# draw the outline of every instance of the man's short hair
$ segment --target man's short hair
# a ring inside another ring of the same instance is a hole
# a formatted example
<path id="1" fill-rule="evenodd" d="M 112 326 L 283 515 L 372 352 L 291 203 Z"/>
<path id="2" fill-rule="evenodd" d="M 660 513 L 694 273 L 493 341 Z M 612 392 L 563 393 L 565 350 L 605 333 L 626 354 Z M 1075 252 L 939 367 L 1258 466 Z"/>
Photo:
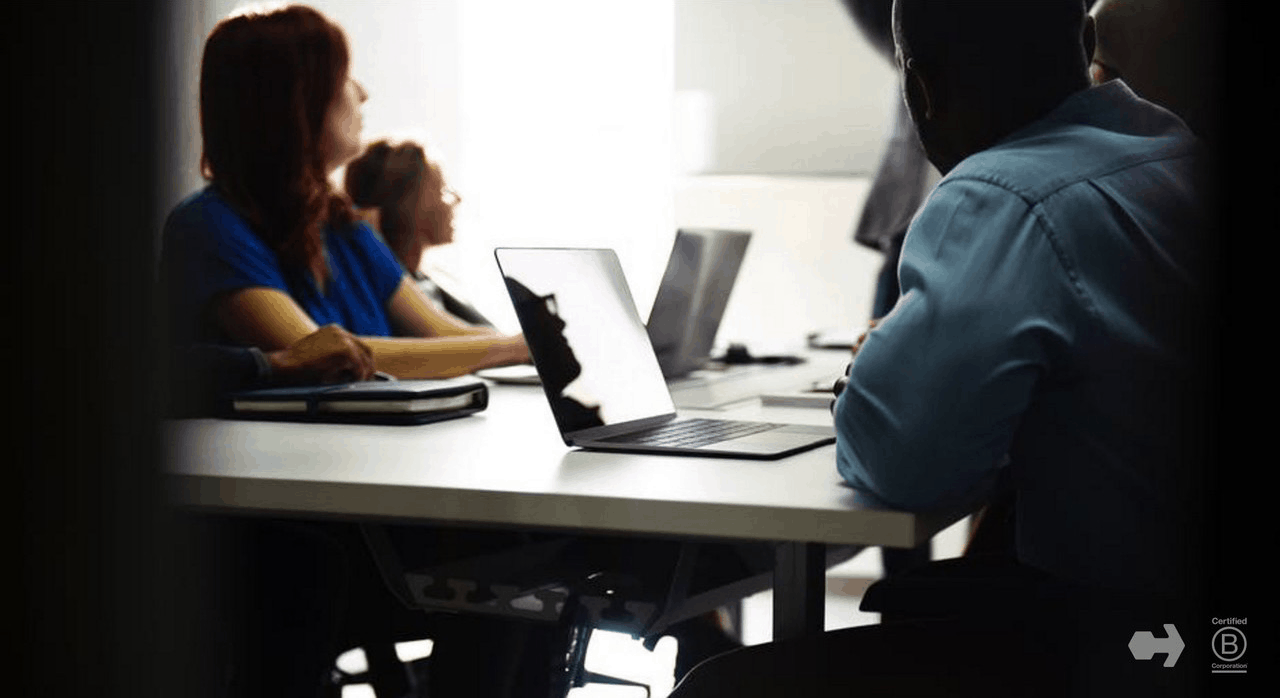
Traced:
<path id="1" fill-rule="evenodd" d="M 894 35 L 901 51 L 935 74 L 946 74 L 948 81 L 961 85 L 1030 80 L 1050 81 L 1087 74 L 1090 57 L 1085 55 L 1080 35 L 1087 11 L 1083 0 L 896 0 L 894 4 Z"/>

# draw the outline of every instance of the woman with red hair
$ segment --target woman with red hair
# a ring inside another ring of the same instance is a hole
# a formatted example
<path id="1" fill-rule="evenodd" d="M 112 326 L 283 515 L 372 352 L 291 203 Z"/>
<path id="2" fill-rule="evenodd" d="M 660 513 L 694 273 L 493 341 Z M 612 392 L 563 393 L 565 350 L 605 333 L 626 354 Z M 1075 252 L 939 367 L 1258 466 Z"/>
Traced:
<path id="1" fill-rule="evenodd" d="M 179 204 L 166 222 L 161 269 L 169 296 L 169 319 L 176 340 L 253 345 L 269 351 L 286 347 L 325 324 L 336 323 L 359 336 L 372 350 L 377 370 L 412 378 L 456 376 L 487 367 L 528 361 L 524 339 L 467 324 L 438 309 L 421 291 L 369 226 L 354 215 L 348 198 L 329 183 L 331 174 L 360 154 L 361 106 L 368 96 L 350 75 L 348 46 L 341 29 L 310 7 L 292 6 L 265 14 L 241 14 L 221 21 L 206 41 L 200 84 L 201 127 L 204 145 L 202 168 L 211 185 Z"/>
<path id="2" fill-rule="evenodd" d="M 368 96 L 350 74 L 348 45 L 341 29 L 311 7 L 291 6 L 270 12 L 233 15 L 219 23 L 206 41 L 200 79 L 202 170 L 210 185 L 179 204 L 166 221 L 161 262 L 172 339 L 179 347 L 197 343 L 254 346 L 268 352 L 288 347 L 324 325 L 339 324 L 369 349 L 376 369 L 406 378 L 445 377 L 529 359 L 523 339 L 466 324 L 432 305 L 373 230 L 354 215 L 349 200 L 329 183 L 331 174 L 361 153 L 361 106 Z M 432 695 L 507 695 L 503 681 L 522 688 L 546 686 L 551 677 L 541 662 L 558 647 L 549 632 L 532 626 L 411 614 L 387 592 L 358 529 L 348 523 L 199 517 L 214 537 L 206 548 L 217 577 L 209 593 L 210 626 L 220 638 L 212 669 L 233 695 L 318 695 L 324 690 L 337 652 L 357 645 L 386 652 L 406 633 L 442 640 L 434 653 L 483 655 L 481 676 L 461 676 L 472 665 L 441 660 L 431 670 Z M 470 549 L 488 539 L 396 526 L 392 533 L 410 537 L 419 555 L 448 545 Z"/>

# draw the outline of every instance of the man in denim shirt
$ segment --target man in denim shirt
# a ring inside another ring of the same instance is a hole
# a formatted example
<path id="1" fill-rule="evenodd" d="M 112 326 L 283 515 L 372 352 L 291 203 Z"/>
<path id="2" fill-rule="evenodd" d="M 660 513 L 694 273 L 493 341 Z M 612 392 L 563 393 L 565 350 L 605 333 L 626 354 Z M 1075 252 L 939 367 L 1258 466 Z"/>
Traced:
<path id="1" fill-rule="evenodd" d="M 1196 502 L 1188 483 L 1196 429 L 1188 404 L 1198 374 L 1196 325 L 1203 311 L 1206 209 L 1198 177 L 1199 144 L 1173 113 L 1137 97 L 1118 79 L 1090 89 L 1087 70 L 1093 47 L 1092 27 L 1079 0 L 1042 0 L 1035 3 L 934 3 L 900 0 L 895 7 L 897 58 L 906 100 L 925 150 L 944 176 L 908 230 L 898 273 L 903 297 L 862 343 L 836 406 L 839 471 L 849 483 L 899 507 L 918 511 L 946 507 L 1001 474 L 1015 494 L 1016 561 L 1059 580 L 1084 587 L 1177 594 L 1186 571 L 1179 535 Z M 977 40 L 984 33 L 1002 41 Z"/>
<path id="2" fill-rule="evenodd" d="M 1208 302 L 1207 208 L 1200 175 L 1200 145 L 1177 116 L 1137 97 L 1120 80 L 1089 87 L 1094 28 L 1081 0 L 972 1 L 896 0 L 894 10 L 896 57 L 906 103 L 927 156 L 944 176 L 908 228 L 898 271 L 902 297 L 860 343 L 835 406 L 838 472 L 854 487 L 892 506 L 922 512 L 971 506 L 997 482 L 999 502 L 1012 498 L 1012 543 L 929 564 L 869 587 L 862 608 L 886 614 L 880 623 L 731 651 L 694 669 L 672 696 L 1019 695 L 1194 695 L 1202 668 L 1184 656 L 1176 668 L 1138 660 L 1127 649 L 1132 633 L 1176 623 L 1194 645 L 1191 556 L 1204 495 L 1196 489 L 1203 450 L 1203 321 Z M 1000 521 L 987 512 L 977 534 Z"/>

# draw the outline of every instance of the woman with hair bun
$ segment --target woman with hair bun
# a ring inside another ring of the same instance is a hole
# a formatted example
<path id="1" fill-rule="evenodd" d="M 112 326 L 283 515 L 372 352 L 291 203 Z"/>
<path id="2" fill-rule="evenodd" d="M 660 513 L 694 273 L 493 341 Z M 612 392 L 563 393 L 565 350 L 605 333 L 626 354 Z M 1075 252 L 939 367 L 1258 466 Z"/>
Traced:
<path id="1" fill-rule="evenodd" d="M 330 184 L 329 176 L 360 154 L 361 106 L 368 96 L 349 73 L 349 50 L 341 29 L 311 7 L 291 6 L 273 12 L 240 14 L 221 21 L 206 41 L 200 80 L 200 108 L 203 143 L 202 171 L 211 184 L 178 205 L 165 224 L 161 272 L 168 293 L 170 326 L 178 343 L 203 342 L 256 346 L 267 352 L 287 347 L 325 324 L 336 323 L 358 336 L 372 351 L 377 369 L 402 378 L 453 377 L 483 368 L 529 361 L 524 339 L 467 324 L 443 312 L 426 297 L 372 229 L 354 215 L 349 199 Z M 436 207 L 436 215 L 448 217 L 447 207 Z"/>
<path id="2" fill-rule="evenodd" d="M 456 318 L 473 325 L 492 326 L 484 317 L 468 304 L 443 290 L 420 269 L 423 254 L 427 248 L 449 244 L 454 238 L 453 212 L 461 199 L 446 183 L 440 166 L 428 158 L 422 145 L 409 141 L 393 145 L 389 140 L 380 140 L 369 145 L 361 155 L 346 166 L 344 188 L 359 211 L 380 233 L 385 243 L 427 296 Z"/>

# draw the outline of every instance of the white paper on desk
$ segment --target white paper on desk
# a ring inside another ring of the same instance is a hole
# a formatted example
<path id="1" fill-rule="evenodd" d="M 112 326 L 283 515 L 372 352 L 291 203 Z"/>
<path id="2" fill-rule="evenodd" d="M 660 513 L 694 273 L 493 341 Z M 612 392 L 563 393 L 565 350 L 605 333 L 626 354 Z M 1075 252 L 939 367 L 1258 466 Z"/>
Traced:
<path id="1" fill-rule="evenodd" d="M 490 368 L 478 370 L 473 374 L 477 377 L 493 381 L 500 384 L 539 385 L 540 379 L 534 366 L 529 364 L 518 364 L 516 365 Z"/>
<path id="2" fill-rule="evenodd" d="M 827 391 L 825 392 L 808 392 L 774 393 L 762 394 L 760 398 L 762 406 L 791 407 L 807 407 L 829 409 L 834 396 L 833 392 Z"/>

